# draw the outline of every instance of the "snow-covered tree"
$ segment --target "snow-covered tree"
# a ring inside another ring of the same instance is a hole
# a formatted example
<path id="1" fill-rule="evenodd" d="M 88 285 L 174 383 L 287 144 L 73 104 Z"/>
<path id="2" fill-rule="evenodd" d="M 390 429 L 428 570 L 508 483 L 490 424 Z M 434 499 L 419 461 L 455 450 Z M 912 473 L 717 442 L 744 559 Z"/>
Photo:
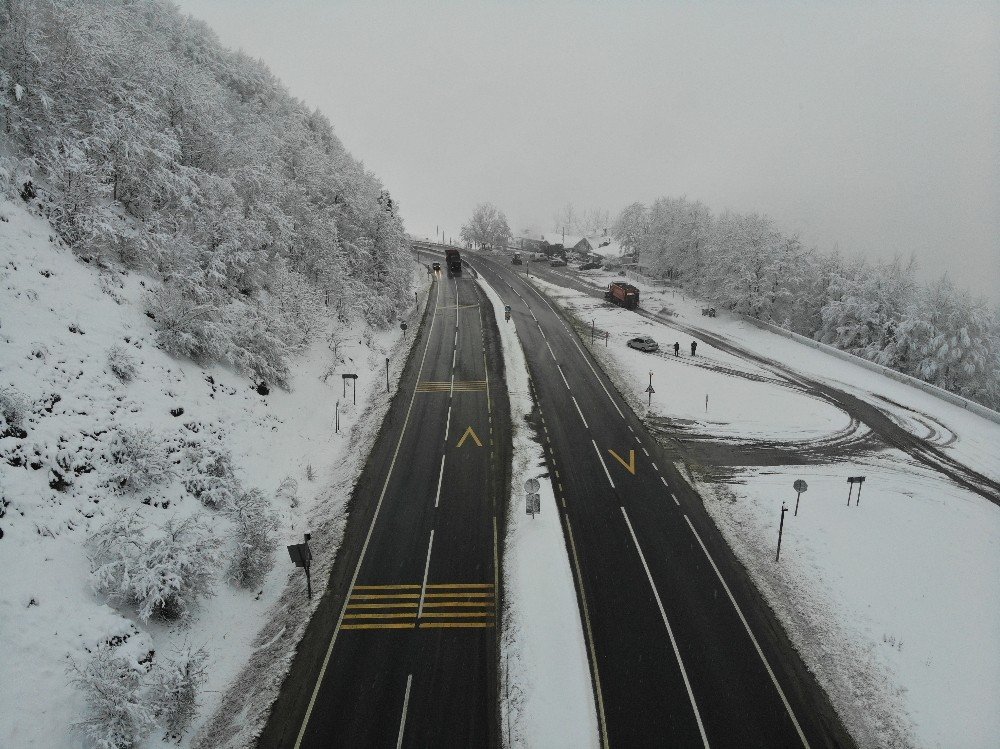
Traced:
<path id="1" fill-rule="evenodd" d="M 113 602 L 134 605 L 140 619 L 147 622 L 153 615 L 171 619 L 183 617 L 198 598 L 211 594 L 215 570 L 219 562 L 218 542 L 208 526 L 197 515 L 182 520 L 170 519 L 163 526 L 155 527 L 148 538 L 135 512 L 110 518 L 88 541 L 94 586 Z"/>
<path id="2" fill-rule="evenodd" d="M 463 226 L 460 232 L 461 239 L 466 242 L 492 249 L 506 249 L 512 235 L 505 214 L 490 203 L 484 203 L 478 205 L 469 221 Z"/>
<path id="3" fill-rule="evenodd" d="M 234 524 L 233 541 L 235 547 L 229 569 L 229 575 L 232 582 L 241 587 L 248 588 L 259 585 L 273 566 L 274 554 L 277 544 L 275 532 L 278 525 L 270 504 L 259 490 L 254 489 L 238 497 L 231 513 Z"/>
<path id="4" fill-rule="evenodd" d="M 155 718 L 166 731 L 169 737 L 178 740 L 188 728 L 196 713 L 198 693 L 204 682 L 207 675 L 206 665 L 207 653 L 203 648 L 195 648 L 186 644 L 171 657 L 158 659 L 152 669 L 149 702 L 153 707 Z"/>
<path id="5" fill-rule="evenodd" d="M 109 483 L 118 490 L 124 492 L 139 492 L 164 481 L 171 474 L 171 465 L 166 447 L 161 437 L 150 428 L 120 427 L 110 448 L 111 468 L 109 474 Z"/>
<path id="6" fill-rule="evenodd" d="M 102 645 L 95 649 L 85 665 L 71 667 L 71 679 L 85 697 L 86 713 L 76 727 L 98 749 L 127 749 L 141 743 L 155 728 L 154 712 L 143 692 L 142 685 L 144 673 L 143 667 L 108 646 Z"/>

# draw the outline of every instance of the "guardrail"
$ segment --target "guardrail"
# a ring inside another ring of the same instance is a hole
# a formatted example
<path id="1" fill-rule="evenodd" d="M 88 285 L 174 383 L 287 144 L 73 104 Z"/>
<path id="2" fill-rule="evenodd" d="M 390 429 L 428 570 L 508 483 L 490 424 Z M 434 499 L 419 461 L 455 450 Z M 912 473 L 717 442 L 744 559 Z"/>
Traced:
<path id="1" fill-rule="evenodd" d="M 823 343 L 814 340 L 767 322 L 744 316 L 745 320 L 758 327 L 799 342 L 816 349 L 884 375 L 894 380 L 920 389 L 932 395 L 996 423 L 1000 424 L 1000 413 L 980 404 L 924 381 Z"/>

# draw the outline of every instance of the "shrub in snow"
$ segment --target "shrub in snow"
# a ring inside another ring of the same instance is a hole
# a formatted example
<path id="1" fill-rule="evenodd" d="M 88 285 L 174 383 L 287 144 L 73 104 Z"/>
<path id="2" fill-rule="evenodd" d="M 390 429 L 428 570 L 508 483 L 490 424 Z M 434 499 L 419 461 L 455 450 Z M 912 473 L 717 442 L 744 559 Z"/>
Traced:
<path id="1" fill-rule="evenodd" d="M 276 543 L 275 532 L 277 524 L 268 502 L 259 490 L 255 489 L 240 495 L 233 510 L 235 552 L 229 570 L 230 580 L 241 587 L 248 588 L 258 585 L 273 566 Z"/>
<path id="2" fill-rule="evenodd" d="M 121 427 L 118 432 L 111 448 L 110 457 L 112 464 L 109 481 L 123 492 L 133 492 L 140 491 L 161 482 L 170 475 L 170 463 L 167 451 L 162 439 L 150 428 Z"/>
<path id="3" fill-rule="evenodd" d="M 292 476 L 287 476 L 281 483 L 278 488 L 276 494 L 276 498 L 281 502 L 295 508 L 298 504 L 298 499 L 297 495 L 298 489 L 298 483 Z M 312 481 L 312 470 L 311 465 L 307 467 L 307 475 Z"/>
<path id="4" fill-rule="evenodd" d="M 217 326 L 212 322 L 213 312 L 211 305 L 201 303 L 175 286 L 166 284 L 149 294 L 146 300 L 147 314 L 154 321 L 157 345 L 170 354 L 189 357 L 196 360 L 207 359 L 219 355 L 226 347 L 218 342 L 223 338 Z"/>
<path id="5" fill-rule="evenodd" d="M 154 615 L 172 619 L 184 616 L 197 599 L 211 593 L 213 577 L 212 572 L 218 564 L 218 543 L 208 527 L 197 516 L 182 520 L 170 519 L 161 527 L 153 526 L 151 538 L 147 538 L 137 514 L 133 513 L 112 518 L 88 540 L 94 586 L 112 601 L 135 606 L 140 619 L 147 621 Z"/>
<path id="6" fill-rule="evenodd" d="M 107 355 L 108 365 L 111 370 L 122 382 L 127 383 L 134 379 L 137 372 L 137 367 L 135 359 L 127 349 L 119 344 L 116 344 L 109 348 Z"/>
<path id="7" fill-rule="evenodd" d="M 13 426 L 20 426 L 28 413 L 30 406 L 30 402 L 24 395 L 14 388 L 10 386 L 0 386 L 0 414 L 8 425 Z"/>
<path id="8" fill-rule="evenodd" d="M 238 480 L 234 475 L 230 451 L 221 445 L 206 444 L 201 442 L 191 442 L 186 445 L 184 452 L 185 465 L 191 473 L 183 482 L 186 489 L 207 507 L 219 510 L 228 510 L 232 508 L 242 489 Z"/>
<path id="9" fill-rule="evenodd" d="M 154 707 L 156 717 L 171 739 L 179 739 L 188 727 L 195 714 L 198 692 L 205 679 L 207 654 L 203 648 L 193 649 L 186 645 L 176 656 L 157 664 L 152 671 L 152 682 L 149 700 Z"/>
<path id="10" fill-rule="evenodd" d="M 86 714 L 76 726 L 99 749 L 124 749 L 135 746 L 148 736 L 155 727 L 153 713 L 142 692 L 142 668 L 110 647 L 103 646 L 96 649 L 84 667 L 72 667 L 72 681 L 85 696 Z"/>

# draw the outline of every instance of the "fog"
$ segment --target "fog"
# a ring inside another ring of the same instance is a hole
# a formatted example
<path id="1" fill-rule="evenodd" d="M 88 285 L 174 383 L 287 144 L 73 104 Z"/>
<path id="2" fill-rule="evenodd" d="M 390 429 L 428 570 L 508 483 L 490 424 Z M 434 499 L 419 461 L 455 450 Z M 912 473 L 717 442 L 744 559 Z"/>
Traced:
<path id="1" fill-rule="evenodd" d="M 348 149 L 379 175 L 398 201 L 409 232 L 430 237 L 438 226 L 454 237 L 478 202 L 490 201 L 506 212 L 515 234 L 525 227 L 553 230 L 553 214 L 566 204 L 616 212 L 627 203 L 683 194 L 718 211 L 765 212 L 809 244 L 877 257 L 916 256 L 926 279 L 948 271 L 957 283 L 1000 302 L 1000 5 L 956 2 L 825 6 L 797 3 L 581 3 L 525 2 L 344 3 L 320 0 L 182 0 L 180 8 L 210 23 L 224 43 L 263 59 L 295 95 L 328 115 Z"/>

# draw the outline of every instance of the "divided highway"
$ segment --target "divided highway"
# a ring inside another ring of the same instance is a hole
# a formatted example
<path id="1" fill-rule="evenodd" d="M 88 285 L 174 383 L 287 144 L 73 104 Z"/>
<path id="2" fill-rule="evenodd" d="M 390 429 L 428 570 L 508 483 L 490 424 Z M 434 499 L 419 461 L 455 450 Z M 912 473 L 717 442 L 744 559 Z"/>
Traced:
<path id="1" fill-rule="evenodd" d="M 510 266 L 478 254 L 471 262 L 512 309 L 513 320 L 527 356 L 539 414 L 538 418 L 578 588 L 603 746 L 764 747 L 821 747 L 854 746 L 825 696 L 802 663 L 770 611 L 704 511 L 700 500 L 672 464 L 680 456 L 669 454 L 646 431 L 552 305 Z"/>
<path id="2" fill-rule="evenodd" d="M 495 388 L 492 381 L 502 369 L 492 312 L 483 316 L 482 292 L 471 278 L 436 275 L 423 328 L 424 341 L 416 344 L 379 438 L 355 490 L 345 536 L 323 601 L 315 613 L 258 745 L 262 747 L 472 747 L 497 746 L 496 627 L 501 596 L 498 542 L 509 478 L 509 412 L 504 385 Z"/>

